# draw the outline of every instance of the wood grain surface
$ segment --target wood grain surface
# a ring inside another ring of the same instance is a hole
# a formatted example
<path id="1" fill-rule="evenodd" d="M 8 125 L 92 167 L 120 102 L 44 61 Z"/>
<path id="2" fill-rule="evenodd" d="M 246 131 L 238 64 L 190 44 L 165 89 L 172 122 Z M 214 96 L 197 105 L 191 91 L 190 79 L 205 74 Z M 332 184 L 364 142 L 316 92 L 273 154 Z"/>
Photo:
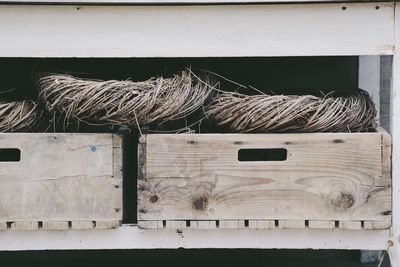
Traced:
<path id="1" fill-rule="evenodd" d="M 95 225 L 94 221 L 107 222 L 118 222 L 122 220 L 122 157 L 120 137 L 110 134 L 44 134 L 0 134 L 0 148 L 16 148 L 21 150 L 21 160 L 17 162 L 0 162 L 0 222 L 13 222 L 10 228 L 21 229 L 35 229 L 39 227 L 62 230 L 68 227 L 68 222 L 72 222 L 71 227 L 75 229 L 88 228 Z"/>
<path id="2" fill-rule="evenodd" d="M 335 221 L 357 221 L 353 223 L 340 223 L 340 229 L 353 228 L 365 220 L 372 221 L 391 222 L 391 191 L 390 166 L 381 164 L 387 161 L 387 149 L 382 150 L 382 140 L 387 141 L 382 132 L 366 133 L 263 134 L 182 134 L 178 135 L 158 134 L 150 134 L 143 138 L 139 147 L 140 164 L 138 187 L 138 220 L 219 220 L 220 225 L 226 224 L 222 220 L 279 220 L 279 228 L 292 228 L 305 227 L 305 220 L 312 220 L 311 227 L 331 228 Z M 283 161 L 264 161 L 244 162 L 238 161 L 238 149 L 264 149 L 266 148 L 283 148 L 287 150 L 287 159 Z"/>

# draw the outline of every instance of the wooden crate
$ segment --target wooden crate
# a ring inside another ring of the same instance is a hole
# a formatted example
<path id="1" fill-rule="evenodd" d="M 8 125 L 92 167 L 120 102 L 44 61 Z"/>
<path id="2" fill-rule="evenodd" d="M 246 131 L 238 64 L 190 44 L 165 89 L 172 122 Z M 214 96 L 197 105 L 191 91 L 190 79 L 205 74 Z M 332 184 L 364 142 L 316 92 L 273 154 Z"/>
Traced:
<path id="1" fill-rule="evenodd" d="M 0 134 L 0 229 L 35 230 L 39 228 L 50 230 L 81 229 L 104 229 L 118 227 L 122 219 L 122 160 L 121 137 L 113 134 L 54 133 L 11 133 Z M 20 151 L 20 157 L 19 161 L 16 151 Z"/>
<path id="2" fill-rule="evenodd" d="M 144 228 L 243 228 L 293 228 L 388 229 L 391 224 L 391 179 L 390 168 L 391 140 L 389 135 L 380 127 L 376 132 L 364 133 L 312 133 L 290 134 L 149 134 L 142 137 L 139 146 L 138 213 L 138 225 Z M 250 156 L 258 154 L 248 149 L 279 149 L 286 152 L 286 159 L 279 161 L 238 161 L 238 154 L 250 151 Z"/>

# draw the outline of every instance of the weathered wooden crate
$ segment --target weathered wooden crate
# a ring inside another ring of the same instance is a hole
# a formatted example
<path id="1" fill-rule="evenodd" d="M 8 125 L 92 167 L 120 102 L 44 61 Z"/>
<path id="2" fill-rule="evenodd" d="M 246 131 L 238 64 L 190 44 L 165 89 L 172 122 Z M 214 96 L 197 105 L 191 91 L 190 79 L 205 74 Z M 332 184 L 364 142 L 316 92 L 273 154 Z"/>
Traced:
<path id="1" fill-rule="evenodd" d="M 0 134 L 0 229 L 34 230 L 40 228 L 51 230 L 80 229 L 101 229 L 118 227 L 122 219 L 122 153 L 120 136 L 111 134 L 55 133 L 29 133 L 7 134 Z"/>
<path id="2" fill-rule="evenodd" d="M 363 133 L 312 133 L 290 134 L 149 134 L 142 137 L 139 148 L 138 213 L 138 225 L 144 228 L 239 228 L 243 227 L 256 228 L 298 228 L 385 229 L 391 226 L 391 176 L 390 172 L 391 138 L 382 128 L 375 132 Z"/>

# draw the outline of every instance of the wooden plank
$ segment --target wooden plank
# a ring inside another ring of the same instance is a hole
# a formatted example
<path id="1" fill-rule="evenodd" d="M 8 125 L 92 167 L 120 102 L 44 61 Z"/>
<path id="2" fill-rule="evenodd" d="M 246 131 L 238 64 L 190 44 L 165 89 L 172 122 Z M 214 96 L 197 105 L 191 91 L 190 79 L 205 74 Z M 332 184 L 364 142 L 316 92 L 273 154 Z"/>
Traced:
<path id="1" fill-rule="evenodd" d="M 139 181 L 146 178 L 146 136 L 144 135 L 139 138 L 138 149 L 138 179 Z M 142 189 L 138 187 L 138 191 Z"/>
<path id="2" fill-rule="evenodd" d="M 377 132 L 381 134 L 382 150 L 382 180 L 392 182 L 392 140 L 391 136 L 386 130 L 381 127 L 377 127 Z M 389 229 L 392 224 L 392 220 L 388 220 L 384 221 L 373 221 L 373 223 L 372 228 L 376 230 Z M 389 215 L 391 219 L 392 217 L 392 209 L 391 208 Z M 390 200 L 392 203 L 392 196 L 390 196 Z M 386 198 L 389 199 L 389 196 Z M 364 227 L 365 229 L 365 224 Z"/>
<path id="3" fill-rule="evenodd" d="M 123 172 L 122 165 L 123 167 L 122 150 L 122 139 L 120 135 L 113 135 L 113 169 L 114 173 L 113 175 L 115 179 L 119 179 L 115 182 L 120 186 L 119 189 L 122 190 L 122 176 Z"/>
<path id="4" fill-rule="evenodd" d="M 362 229 L 361 225 L 361 221 L 339 221 L 339 229 L 353 230 L 357 230 Z"/>
<path id="5" fill-rule="evenodd" d="M 64 230 L 68 230 L 69 227 L 68 222 L 64 221 L 65 222 L 58 222 L 52 221 L 50 222 L 43 222 L 43 229 L 46 230 L 57 230 L 59 231 Z"/>
<path id="6" fill-rule="evenodd" d="M 292 220 L 363 220 L 390 221 L 391 201 L 390 180 L 382 179 L 381 152 L 381 133 L 325 133 L 323 134 L 197 134 L 165 135 L 161 134 L 147 135 L 146 156 L 146 179 L 139 180 L 138 205 L 138 219 L 143 220 L 257 220 L 264 219 L 275 220 L 279 219 Z M 289 156 L 286 161 L 263 162 L 238 162 L 238 149 L 248 148 L 286 148 Z"/>
<path id="7" fill-rule="evenodd" d="M 377 3 L 350 3 L 346 4 L 337 3 L 333 4 L 281 5 L 170 5 L 154 6 L 150 5 L 118 6 L 6 5 L 0 5 L 0 34 L 2 38 L 0 45 L 0 57 L 232 57 L 265 56 L 368 55 L 393 54 L 394 26 L 393 21 L 394 7 L 392 3 L 379 4 L 380 9 L 376 9 Z M 157 13 L 157 20 L 152 19 Z"/>
<path id="8" fill-rule="evenodd" d="M 379 230 L 390 229 L 391 225 L 391 222 L 390 222 L 374 221 L 373 223 L 373 227 L 375 230 Z"/>
<path id="9" fill-rule="evenodd" d="M 119 214 L 118 216 L 118 220 L 115 220 L 115 218 L 103 218 L 99 220 L 96 220 L 96 229 L 106 229 L 108 228 L 113 229 L 117 227 L 122 223 L 123 205 L 123 163 L 122 136 L 115 134 L 113 136 L 113 174 L 112 179 L 113 177 L 114 191 L 113 195 L 114 197 L 114 207 L 115 205 L 114 211 Z M 105 219 L 107 221 L 101 221 Z"/>
<path id="10" fill-rule="evenodd" d="M 331 229 L 335 228 L 335 221 L 331 221 L 311 220 L 308 223 L 308 227 L 311 229 Z"/>
<path id="11" fill-rule="evenodd" d="M 197 222 L 197 227 L 195 228 L 200 229 L 216 229 L 216 221 L 209 221 L 205 220 L 207 221 L 197 221 L 196 224 Z M 193 220 L 192 222 L 194 222 Z M 191 225 L 192 227 L 192 224 Z"/>
<path id="12" fill-rule="evenodd" d="M 18 221 L 16 222 L 12 222 L 11 225 L 11 229 L 14 230 L 37 230 L 39 229 L 37 221 Z"/>
<path id="13" fill-rule="evenodd" d="M 219 223 L 219 228 L 232 229 L 244 228 L 245 227 L 244 220 L 220 220 Z"/>
<path id="14" fill-rule="evenodd" d="M 374 228 L 374 222 L 372 221 L 364 221 L 363 225 L 364 227 L 364 229 L 369 230 L 373 230 Z"/>
<path id="15" fill-rule="evenodd" d="M 305 221 L 303 220 L 279 220 L 279 228 L 284 229 L 298 229 L 305 228 Z"/>
<path id="16" fill-rule="evenodd" d="M 139 220 L 138 223 L 138 227 L 146 229 L 162 229 L 163 227 L 162 221 L 153 220 L 151 221 L 143 221 Z"/>
<path id="17" fill-rule="evenodd" d="M 94 229 L 95 225 L 95 223 L 91 221 L 72 221 L 71 228 L 71 229 L 76 230 L 83 230 Z"/>
<path id="18" fill-rule="evenodd" d="M 210 230 L 186 229 L 181 232 L 174 229 L 154 230 L 142 229 L 134 225 L 126 224 L 117 229 L 106 230 L 64 231 L 32 231 L 28 233 L 21 231 L 0 231 L 0 250 L 16 251 L 37 250 L 91 250 L 96 249 L 100 250 L 115 249 L 175 249 L 179 248 L 192 249 L 209 249 L 213 248 L 226 249 L 329 249 L 353 249 L 386 250 L 390 236 L 390 230 L 359 231 L 343 230 L 337 229 L 333 230 L 308 229 L 308 228 L 292 230 L 282 229 L 261 230 L 251 229 L 224 229 Z"/>
<path id="19" fill-rule="evenodd" d="M 95 229 L 114 229 L 118 228 L 121 224 L 121 221 L 96 221 L 95 225 Z"/>
<path id="20" fill-rule="evenodd" d="M 391 168 L 392 160 L 391 162 L 392 146 L 392 140 L 390 135 L 386 130 L 381 127 L 378 127 L 377 130 L 381 134 L 382 140 L 382 179 L 392 180 L 391 179 Z"/>
<path id="21" fill-rule="evenodd" d="M 178 230 L 186 228 L 186 221 L 175 221 L 169 220 L 167 221 L 166 222 L 166 228 L 171 229 L 176 229 Z"/>
<path id="22" fill-rule="evenodd" d="M 389 229 L 391 226 L 391 222 L 372 221 L 371 221 L 365 221 L 364 224 L 364 229 L 369 230 L 382 230 Z"/>
<path id="23" fill-rule="evenodd" d="M 247 227 L 254 229 L 271 229 L 275 228 L 275 220 L 249 220 L 249 226 Z"/>
<path id="24" fill-rule="evenodd" d="M 21 160 L 17 162 L 0 162 L 0 221 L 29 221 L 103 221 L 107 220 L 116 221 L 122 220 L 122 181 L 120 173 L 114 174 L 113 160 L 118 158 L 117 153 L 113 154 L 113 134 L 74 134 L 70 133 L 10 134 L 2 133 L 0 137 L 0 148 L 18 148 L 21 152 Z M 120 169 L 121 160 L 114 162 L 116 169 Z"/>
<path id="25" fill-rule="evenodd" d="M 392 220 L 391 235 L 390 239 L 393 245 L 387 248 L 390 258 L 392 266 L 400 266 L 400 137 L 399 139 L 400 133 L 400 82 L 400 3 L 397 2 L 395 12 L 395 53 L 393 57 L 393 70 L 392 85 L 390 95 L 391 96 L 390 109 L 391 116 L 390 117 L 391 133 L 393 137 L 392 144 L 393 147 L 392 152 L 392 185 L 393 189 L 392 192 L 393 202 L 392 213 L 393 211 Z"/>

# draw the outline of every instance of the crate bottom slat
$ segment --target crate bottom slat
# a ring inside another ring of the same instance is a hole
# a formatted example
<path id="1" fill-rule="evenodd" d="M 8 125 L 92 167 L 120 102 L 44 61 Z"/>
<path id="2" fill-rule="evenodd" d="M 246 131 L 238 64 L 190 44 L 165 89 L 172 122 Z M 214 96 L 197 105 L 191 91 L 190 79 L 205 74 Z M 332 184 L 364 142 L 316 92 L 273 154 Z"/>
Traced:
<path id="1" fill-rule="evenodd" d="M 14 222 L 0 222 L 0 230 L 18 230 L 16 231 L 25 230 L 34 231 L 38 230 L 53 231 L 76 230 L 100 230 L 115 229 L 121 226 L 121 221 L 18 221 Z"/>
<path id="2" fill-rule="evenodd" d="M 146 229 L 173 229 L 177 230 L 188 229 L 241 229 L 245 228 L 254 229 L 303 229 L 307 228 L 312 229 L 330 229 L 353 230 L 388 230 L 391 226 L 391 221 L 334 221 L 312 220 L 199 220 L 139 220 L 138 223 L 139 228 Z"/>

